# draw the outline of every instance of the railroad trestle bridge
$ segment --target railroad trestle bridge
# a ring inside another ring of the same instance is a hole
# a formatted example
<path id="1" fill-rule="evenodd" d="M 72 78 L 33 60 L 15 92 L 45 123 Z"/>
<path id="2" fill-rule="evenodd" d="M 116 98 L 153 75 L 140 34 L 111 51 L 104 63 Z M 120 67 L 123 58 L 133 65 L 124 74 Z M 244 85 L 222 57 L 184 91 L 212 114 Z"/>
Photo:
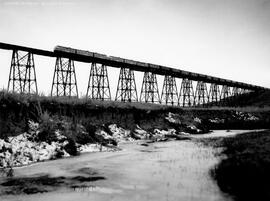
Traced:
<path id="1" fill-rule="evenodd" d="M 111 67 L 120 68 L 120 71 L 115 99 L 116 101 L 127 102 L 136 102 L 155 103 L 185 107 L 215 105 L 229 105 L 230 100 L 235 97 L 248 93 L 266 89 L 266 88 L 258 86 L 216 77 L 185 71 L 178 69 L 147 63 L 116 57 L 106 55 L 67 47 L 56 46 L 54 51 L 49 51 L 21 46 L 4 43 L 0 43 L 0 49 L 12 50 L 12 56 L 8 84 L 8 91 L 27 94 L 37 94 L 38 90 L 35 70 L 34 55 L 39 55 L 49 57 L 55 57 L 56 61 L 51 91 L 51 96 L 57 96 L 78 97 L 78 91 L 74 61 L 90 63 L 90 73 L 86 95 L 89 98 L 103 101 L 108 100 L 112 100 L 108 77 L 107 67 Z M 134 71 L 139 71 L 144 73 L 140 96 L 138 96 L 135 79 Z M 163 86 L 160 94 L 158 86 L 156 74 L 164 76 Z M 176 78 L 182 79 L 180 90 L 177 89 Z M 196 88 L 193 87 L 193 82 L 196 82 Z"/>

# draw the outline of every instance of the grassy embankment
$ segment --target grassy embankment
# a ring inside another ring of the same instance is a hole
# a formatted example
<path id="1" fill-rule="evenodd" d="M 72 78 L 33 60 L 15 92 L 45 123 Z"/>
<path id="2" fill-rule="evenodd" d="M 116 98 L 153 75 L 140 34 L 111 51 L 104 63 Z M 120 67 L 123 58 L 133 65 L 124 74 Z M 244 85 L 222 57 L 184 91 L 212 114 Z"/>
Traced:
<path id="1" fill-rule="evenodd" d="M 270 130 L 267 131 L 255 132 L 239 135 L 234 137 L 219 139 L 213 139 L 210 143 L 217 147 L 224 147 L 222 154 L 226 156 L 211 172 L 213 178 L 217 181 L 218 185 L 222 191 L 230 194 L 238 201 L 256 200 L 263 201 L 270 200 Z"/>
<path id="2" fill-rule="evenodd" d="M 27 96 L 9 93 L 2 91 L 0 94 L 0 138 L 4 138 L 11 135 L 16 135 L 24 132 L 28 130 L 28 121 L 32 120 L 36 122 L 42 122 L 45 113 L 45 119 L 52 118 L 55 124 L 60 121 L 64 120 L 72 123 L 70 130 L 77 130 L 78 125 L 82 125 L 86 128 L 87 132 L 92 133 L 98 127 L 106 127 L 110 124 L 116 124 L 131 131 L 138 125 L 143 129 L 150 132 L 156 128 L 166 130 L 170 128 L 174 128 L 180 131 L 184 131 L 189 132 L 186 125 L 195 124 L 194 117 L 201 119 L 200 129 L 206 131 L 210 129 L 241 129 L 270 128 L 270 107 L 254 107 L 236 108 L 220 107 L 198 108 L 187 108 L 171 107 L 163 105 L 139 103 L 124 103 L 113 101 L 103 101 L 105 102 L 90 100 L 73 98 L 36 96 Z M 169 112 L 177 114 L 181 124 L 175 125 L 170 124 L 165 118 Z M 258 117 L 258 120 L 246 121 L 247 113 Z M 223 121 L 215 122 L 208 121 L 210 119 L 216 119 Z M 241 112 L 245 114 L 239 114 Z"/>
<path id="3" fill-rule="evenodd" d="M 123 103 L 112 101 L 103 101 L 105 102 L 90 100 L 73 98 L 36 96 L 26 96 L 4 92 L 0 92 L 0 138 L 4 138 L 13 135 L 19 134 L 28 130 L 28 121 L 32 120 L 36 122 L 42 122 L 45 115 L 45 120 L 49 117 L 55 121 L 51 123 L 57 124 L 57 122 L 66 121 L 73 127 L 77 125 L 83 125 L 90 134 L 98 128 L 102 127 L 105 131 L 109 124 L 116 124 L 124 128 L 132 130 L 138 125 L 149 132 L 155 128 L 166 129 L 170 128 L 170 127 L 164 117 L 170 112 L 180 112 L 183 110 L 179 108 L 168 107 L 163 105 L 132 103 Z M 194 121 L 189 118 L 187 121 Z"/>

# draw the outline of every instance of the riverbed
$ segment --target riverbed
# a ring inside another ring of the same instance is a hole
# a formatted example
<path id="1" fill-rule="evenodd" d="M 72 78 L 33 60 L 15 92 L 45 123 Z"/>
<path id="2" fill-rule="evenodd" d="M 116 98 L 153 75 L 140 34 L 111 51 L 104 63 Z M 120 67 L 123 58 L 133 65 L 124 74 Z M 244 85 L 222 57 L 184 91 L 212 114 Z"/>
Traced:
<path id="1" fill-rule="evenodd" d="M 15 178 L 28 177 L 36 177 L 42 175 L 48 175 L 53 178 L 63 177 L 68 178 L 79 178 L 88 174 L 94 175 L 103 179 L 89 180 L 73 181 L 72 185 L 58 187 L 51 191 L 46 193 L 11 195 L 0 196 L 0 200 L 7 200 L 12 201 L 17 200 L 34 201 L 38 200 L 77 201 L 101 200 L 130 201 L 137 200 L 142 201 L 146 200 L 165 201 L 177 201 L 181 200 L 186 201 L 209 201 L 213 200 L 226 201 L 232 200 L 229 196 L 221 192 L 215 182 L 210 176 L 209 171 L 218 163 L 220 159 L 217 155 L 221 150 L 206 146 L 199 142 L 200 135 L 190 140 L 147 143 L 140 141 L 129 143 L 124 143 L 119 146 L 123 149 L 117 152 L 107 152 L 85 153 L 77 157 L 73 157 L 39 163 L 24 167 L 15 169 Z M 245 131 L 216 131 L 208 135 L 211 137 L 216 137 L 239 134 Z M 206 136 L 201 135 L 204 139 Z"/>

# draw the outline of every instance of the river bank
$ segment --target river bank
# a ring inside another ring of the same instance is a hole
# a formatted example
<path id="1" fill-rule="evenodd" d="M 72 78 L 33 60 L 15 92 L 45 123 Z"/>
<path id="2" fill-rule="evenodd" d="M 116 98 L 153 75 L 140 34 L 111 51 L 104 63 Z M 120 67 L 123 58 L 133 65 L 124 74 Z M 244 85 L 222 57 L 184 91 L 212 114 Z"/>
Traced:
<path id="1" fill-rule="evenodd" d="M 13 137 L 8 137 L 5 139 L 0 139 L 0 169 L 3 172 L 7 172 L 7 176 L 12 176 L 13 167 L 23 166 L 38 162 L 57 159 L 65 157 L 76 156 L 86 152 L 108 152 L 120 150 L 122 149 L 118 146 L 119 143 L 128 142 L 133 142 L 137 140 L 148 140 L 152 142 L 190 139 L 191 137 L 190 133 L 179 132 L 174 129 L 163 130 L 155 129 L 151 133 L 144 130 L 137 126 L 137 128 L 132 131 L 119 127 L 115 124 L 111 124 L 106 127 L 102 126 L 99 128 L 92 128 L 92 133 L 87 132 L 86 128 L 79 124 L 75 125 L 76 128 L 70 128 L 74 126 L 71 122 L 63 121 L 56 121 L 48 117 L 46 121 L 40 124 L 29 120 L 29 131 Z M 176 120 L 169 116 L 169 121 L 175 122 Z M 193 126 L 194 130 L 200 132 L 200 131 L 197 127 Z"/>
<path id="2" fill-rule="evenodd" d="M 117 146 L 118 142 L 149 139 L 155 141 L 165 141 L 169 139 L 175 139 L 179 140 L 189 138 L 189 134 L 204 134 L 215 129 L 245 129 L 264 128 L 270 126 L 269 110 L 262 108 L 242 108 L 238 109 L 226 108 L 182 108 L 162 105 L 135 103 L 124 103 L 112 101 L 103 102 L 91 100 L 60 97 L 28 96 L 0 91 L 0 167 L 9 167 L 25 165 L 40 161 L 76 155 L 85 151 L 113 150 Z"/>
<path id="3" fill-rule="evenodd" d="M 212 177 L 216 180 L 218 185 L 222 191 L 231 195 L 237 200 L 241 201 L 254 200 L 266 201 L 270 200 L 270 195 L 269 191 L 270 185 L 270 172 L 269 174 L 270 166 L 270 131 L 268 130 L 256 132 L 252 131 L 243 135 L 238 135 L 234 137 L 229 137 L 221 139 L 217 139 L 207 140 L 207 144 L 208 144 L 214 147 L 224 149 L 219 155 L 224 158 L 221 161 L 216 167 L 212 169 Z"/>
<path id="4" fill-rule="evenodd" d="M 210 130 L 225 129 L 255 129 L 270 128 L 270 107 L 253 107 L 239 108 L 217 107 L 198 108 L 194 107 L 190 108 L 184 108 L 159 104 L 143 103 L 126 103 L 114 101 L 100 101 L 82 98 L 54 97 L 38 96 L 40 95 L 28 96 L 0 91 L 0 139 L 21 134 L 28 131 L 29 120 L 42 124 L 44 117 L 48 116 L 55 122 L 67 121 L 71 124 L 70 128 L 64 125 L 67 130 L 76 134 L 78 126 L 84 126 L 86 131 L 91 135 L 95 130 L 113 124 L 128 130 L 132 131 L 138 127 L 150 133 L 156 129 L 163 130 L 174 129 L 181 132 L 185 132 L 193 134 L 200 133 L 206 133 Z M 50 124 L 52 130 L 58 124 Z M 176 121 L 169 121 L 173 119 Z M 199 129 L 199 131 L 195 127 Z"/>

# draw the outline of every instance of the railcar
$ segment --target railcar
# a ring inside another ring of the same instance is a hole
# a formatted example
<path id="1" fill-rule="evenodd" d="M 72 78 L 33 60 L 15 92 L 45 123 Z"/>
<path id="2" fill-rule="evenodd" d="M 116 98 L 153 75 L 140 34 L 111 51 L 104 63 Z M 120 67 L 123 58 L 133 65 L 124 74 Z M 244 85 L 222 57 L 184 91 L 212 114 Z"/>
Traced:
<path id="1" fill-rule="evenodd" d="M 109 56 L 109 59 L 112 61 L 120 62 L 123 63 L 124 61 L 124 59 L 120 57 Z"/>

